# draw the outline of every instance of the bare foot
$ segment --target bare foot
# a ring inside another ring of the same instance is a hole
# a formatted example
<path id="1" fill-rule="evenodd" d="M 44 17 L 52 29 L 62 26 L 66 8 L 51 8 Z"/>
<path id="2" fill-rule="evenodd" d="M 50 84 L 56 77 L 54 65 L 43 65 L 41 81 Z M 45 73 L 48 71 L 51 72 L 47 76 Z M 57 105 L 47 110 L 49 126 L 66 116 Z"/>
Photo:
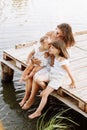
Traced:
<path id="1" fill-rule="evenodd" d="M 27 102 L 23 100 L 19 103 L 20 107 L 21 107 Z"/>
<path id="2" fill-rule="evenodd" d="M 41 114 L 41 112 L 35 112 L 31 114 L 28 116 L 28 118 L 33 119 L 40 116 Z"/>
<path id="3" fill-rule="evenodd" d="M 25 110 L 29 109 L 34 102 L 34 98 L 33 100 L 30 100 L 25 103 L 22 108 L 24 110 Z"/>

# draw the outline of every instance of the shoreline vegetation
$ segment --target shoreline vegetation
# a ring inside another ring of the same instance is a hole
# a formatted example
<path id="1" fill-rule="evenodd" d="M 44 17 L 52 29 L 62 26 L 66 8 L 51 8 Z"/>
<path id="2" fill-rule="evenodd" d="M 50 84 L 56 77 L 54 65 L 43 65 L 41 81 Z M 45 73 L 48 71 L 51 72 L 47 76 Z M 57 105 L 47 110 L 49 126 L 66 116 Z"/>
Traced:
<path id="1" fill-rule="evenodd" d="M 59 112 L 51 118 L 45 123 L 44 121 L 46 117 L 47 112 L 46 112 L 38 119 L 37 124 L 37 130 L 75 130 L 75 128 L 73 127 L 78 126 L 76 127 L 81 126 L 79 124 L 74 121 L 73 120 L 72 118 L 68 116 L 66 116 L 62 115 L 70 110 L 70 107 L 69 109 L 63 110 L 60 112 Z"/>

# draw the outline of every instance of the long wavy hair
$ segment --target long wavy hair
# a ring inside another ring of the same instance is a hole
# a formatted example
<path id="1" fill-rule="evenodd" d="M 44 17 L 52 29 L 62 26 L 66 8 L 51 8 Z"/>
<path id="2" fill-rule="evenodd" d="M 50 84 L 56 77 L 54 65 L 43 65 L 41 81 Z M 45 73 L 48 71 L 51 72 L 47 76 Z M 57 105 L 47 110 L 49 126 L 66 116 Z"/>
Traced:
<path id="1" fill-rule="evenodd" d="M 62 24 L 57 25 L 57 29 L 58 28 L 62 31 L 63 35 L 63 39 L 66 44 L 66 47 L 69 47 L 74 46 L 75 42 L 74 35 L 73 37 L 72 29 L 70 25 L 66 23 L 62 23 Z"/>
<path id="2" fill-rule="evenodd" d="M 55 48 L 60 50 L 59 56 L 63 57 L 67 59 L 69 58 L 69 55 L 67 51 L 65 42 L 62 40 L 58 40 L 51 42 L 51 45 L 55 47 Z"/>

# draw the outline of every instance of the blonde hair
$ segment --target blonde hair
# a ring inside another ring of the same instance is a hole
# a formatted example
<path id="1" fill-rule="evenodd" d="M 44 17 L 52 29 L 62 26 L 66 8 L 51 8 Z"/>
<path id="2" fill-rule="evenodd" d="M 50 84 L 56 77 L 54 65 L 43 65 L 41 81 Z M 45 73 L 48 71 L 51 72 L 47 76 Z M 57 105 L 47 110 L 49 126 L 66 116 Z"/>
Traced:
<path id="1" fill-rule="evenodd" d="M 44 36 L 40 38 L 40 42 L 43 43 L 44 43 L 46 39 L 47 41 L 49 37 L 45 35 L 46 36 Z"/>

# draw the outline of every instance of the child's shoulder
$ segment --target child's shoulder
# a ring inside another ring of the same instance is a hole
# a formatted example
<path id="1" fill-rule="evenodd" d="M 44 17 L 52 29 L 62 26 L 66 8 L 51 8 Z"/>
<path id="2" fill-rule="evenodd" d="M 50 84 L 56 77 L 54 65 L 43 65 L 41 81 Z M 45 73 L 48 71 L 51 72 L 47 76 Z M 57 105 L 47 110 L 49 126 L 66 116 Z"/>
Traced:
<path id="1" fill-rule="evenodd" d="M 59 61 L 61 65 L 68 65 L 69 64 L 69 60 L 63 57 L 62 58 L 61 56 Z"/>
<path id="2" fill-rule="evenodd" d="M 64 62 L 62 61 L 67 60 L 63 57 L 60 57 L 58 58 L 59 62 Z"/>

